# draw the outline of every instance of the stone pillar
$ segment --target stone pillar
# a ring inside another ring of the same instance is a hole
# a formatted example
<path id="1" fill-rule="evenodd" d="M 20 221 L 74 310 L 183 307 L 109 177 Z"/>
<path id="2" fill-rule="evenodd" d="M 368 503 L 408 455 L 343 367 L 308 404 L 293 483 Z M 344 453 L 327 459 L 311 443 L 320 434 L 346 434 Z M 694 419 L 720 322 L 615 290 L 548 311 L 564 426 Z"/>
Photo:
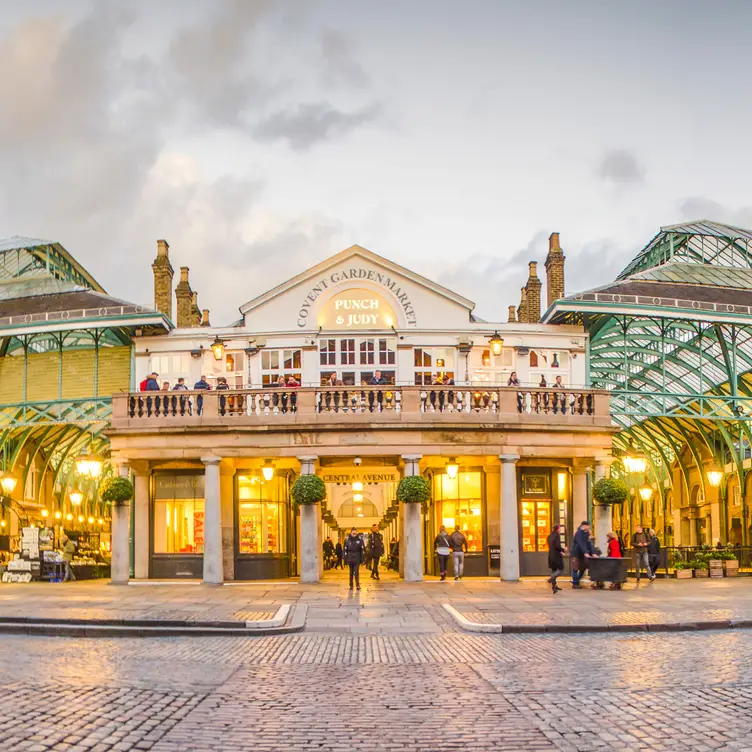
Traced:
<path id="1" fill-rule="evenodd" d="M 403 577 L 406 582 L 418 582 L 423 580 L 423 536 L 421 526 L 421 505 L 414 503 L 403 503 L 403 540 L 401 544 L 401 550 L 404 545 L 404 570 Z M 403 455 L 402 458 L 405 464 L 404 477 L 420 475 L 419 464 L 422 455 L 415 455 Z"/>
<path id="2" fill-rule="evenodd" d="M 235 580 L 234 513 L 234 475 L 235 469 L 229 461 L 223 461 L 220 465 L 220 496 L 221 518 L 222 546 L 223 572 L 225 580 Z"/>
<path id="3" fill-rule="evenodd" d="M 136 579 L 147 579 L 149 575 L 150 540 L 151 536 L 150 525 L 149 484 L 149 476 L 147 472 L 134 470 L 134 485 L 135 489 L 134 500 L 134 574 Z"/>
<path id="4" fill-rule="evenodd" d="M 157 240 L 157 256 L 152 265 L 154 280 L 154 309 L 164 314 L 171 320 L 173 311 L 172 300 L 172 284 L 174 271 L 169 260 L 169 246 L 166 240 Z"/>
<path id="5" fill-rule="evenodd" d="M 549 307 L 557 300 L 565 297 L 564 266 L 565 258 L 559 243 L 559 233 L 552 233 L 549 239 L 549 251 L 545 262 L 545 266 L 547 281 L 547 307 Z"/>
<path id="6" fill-rule="evenodd" d="M 321 511 L 320 504 L 300 505 L 300 583 L 315 583 L 320 581 L 323 567 L 320 538 L 321 534 Z M 315 464 L 318 456 L 302 456 L 297 458 L 301 465 L 301 475 L 315 475 Z"/>
<path id="7" fill-rule="evenodd" d="M 519 581 L 520 571 L 519 533 L 516 462 L 521 458 L 516 454 L 503 454 L 498 456 L 502 463 L 501 470 L 501 506 L 500 523 L 501 531 L 500 540 L 501 550 L 500 575 L 502 581 Z"/>
<path id="8" fill-rule="evenodd" d="M 129 581 L 130 562 L 129 539 L 130 513 L 130 503 L 112 504 L 112 535 L 111 568 L 111 585 L 127 585 Z M 123 461 L 119 468 L 119 474 L 123 477 L 127 478 L 129 474 L 129 464 Z"/>
<path id="9" fill-rule="evenodd" d="M 219 472 L 220 458 L 215 456 L 201 458 L 205 468 L 205 497 L 204 530 L 203 577 L 204 584 L 220 585 L 224 582 L 222 543 L 220 477 Z"/>
<path id="10" fill-rule="evenodd" d="M 603 505 L 594 502 L 593 510 L 594 516 L 595 538 L 595 544 L 605 555 L 607 551 L 607 541 L 606 536 L 611 530 L 613 523 L 613 510 L 611 504 Z M 607 477 L 609 467 L 609 463 L 605 462 L 601 460 L 597 460 L 595 466 L 595 478 L 596 482 L 603 478 Z M 581 520 L 577 520 L 575 524 L 579 524 Z"/>
<path id="11" fill-rule="evenodd" d="M 572 526 L 572 533 L 580 526 L 581 522 L 588 519 L 587 477 L 589 470 L 586 468 L 575 467 L 573 471 L 572 485 L 573 489 Z"/>

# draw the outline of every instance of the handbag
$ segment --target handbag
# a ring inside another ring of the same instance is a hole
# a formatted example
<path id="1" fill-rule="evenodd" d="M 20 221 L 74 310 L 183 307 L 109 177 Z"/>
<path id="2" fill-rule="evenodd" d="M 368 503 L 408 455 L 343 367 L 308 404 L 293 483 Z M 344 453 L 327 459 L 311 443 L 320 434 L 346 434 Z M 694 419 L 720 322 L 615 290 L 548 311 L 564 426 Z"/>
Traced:
<path id="1" fill-rule="evenodd" d="M 437 549 L 437 554 L 442 556 L 446 556 L 450 555 L 450 548 L 446 546 L 439 546 Z"/>

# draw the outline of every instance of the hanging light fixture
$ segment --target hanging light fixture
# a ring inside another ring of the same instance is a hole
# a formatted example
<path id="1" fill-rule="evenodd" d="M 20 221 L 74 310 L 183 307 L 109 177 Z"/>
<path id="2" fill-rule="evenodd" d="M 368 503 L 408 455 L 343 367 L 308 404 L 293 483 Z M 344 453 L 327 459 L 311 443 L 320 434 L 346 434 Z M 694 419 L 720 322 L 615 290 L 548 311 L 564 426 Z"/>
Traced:
<path id="1" fill-rule="evenodd" d="M 359 493 L 355 493 L 354 495 L 353 493 L 353 500 L 356 502 L 361 502 L 363 499 L 363 494 Z"/>
<path id="2" fill-rule="evenodd" d="M 84 519 L 85 518 L 81 515 L 78 516 L 78 521 L 79 523 L 83 523 Z"/>
<path id="3" fill-rule="evenodd" d="M 17 485 L 18 479 L 10 471 L 2 471 L 0 474 L 0 485 L 5 496 L 11 496 Z"/>
<path id="4" fill-rule="evenodd" d="M 223 341 L 217 336 L 210 346 L 215 359 L 215 360 L 219 361 L 223 359 L 225 349 Z"/>
<path id="5" fill-rule="evenodd" d="M 43 518 L 47 518 L 49 514 L 49 512 L 47 509 L 43 509 L 42 511 L 41 509 L 41 515 Z"/>
<path id="6" fill-rule="evenodd" d="M 88 524 L 93 524 L 95 520 L 94 519 L 93 517 L 88 517 Z"/>
<path id="7" fill-rule="evenodd" d="M 639 489 L 639 494 L 641 499 L 645 502 L 649 502 L 652 497 L 653 493 L 653 488 L 645 481 Z"/>
<path id="8" fill-rule="evenodd" d="M 502 350 L 504 341 L 497 329 L 489 339 L 489 344 L 491 348 L 494 355 L 497 356 L 501 355 Z"/>
<path id="9" fill-rule="evenodd" d="M 82 453 L 76 460 L 76 470 L 79 475 L 87 478 L 96 479 L 100 477 L 102 470 L 102 462 L 99 457 L 92 453 Z"/>
<path id="10" fill-rule="evenodd" d="M 69 514 L 66 514 L 66 519 L 67 521 L 71 521 L 73 520 L 73 516 L 71 513 L 67 513 Z"/>
<path id="11" fill-rule="evenodd" d="M 459 470 L 459 466 L 455 458 L 450 458 L 446 466 L 446 472 L 447 476 L 451 479 L 455 479 L 457 477 Z"/>
<path id="12" fill-rule="evenodd" d="M 364 488 L 363 482 L 358 480 L 352 483 L 352 490 L 355 492 L 362 492 Z"/>
<path id="13" fill-rule="evenodd" d="M 636 449 L 633 442 L 630 442 L 630 446 L 629 449 L 622 459 L 623 465 L 628 473 L 645 473 L 647 466 L 647 461 L 644 455 Z"/>
<path id="14" fill-rule="evenodd" d="M 69 493 L 69 499 L 72 505 L 76 506 L 80 506 L 82 502 L 84 494 L 77 486 L 71 491 Z"/>
<path id="15" fill-rule="evenodd" d="M 716 463 L 712 463 L 706 472 L 706 476 L 710 485 L 713 487 L 717 487 L 721 484 L 724 474 L 723 469 Z"/>
<path id="16" fill-rule="evenodd" d="M 272 462 L 266 459 L 261 469 L 263 477 L 266 482 L 271 481 L 274 477 L 275 472 L 275 468 Z"/>
<path id="17" fill-rule="evenodd" d="M 62 518 L 62 514 L 60 511 L 56 511 L 54 515 L 55 519 L 59 520 Z"/>

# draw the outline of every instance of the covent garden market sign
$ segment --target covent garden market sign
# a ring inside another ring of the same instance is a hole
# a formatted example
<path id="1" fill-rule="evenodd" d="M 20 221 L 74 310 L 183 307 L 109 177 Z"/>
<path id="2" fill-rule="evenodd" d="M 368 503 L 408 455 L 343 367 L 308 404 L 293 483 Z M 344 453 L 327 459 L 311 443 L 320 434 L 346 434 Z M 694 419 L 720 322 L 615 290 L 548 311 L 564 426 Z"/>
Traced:
<path id="1" fill-rule="evenodd" d="M 301 328 L 320 328 L 326 330 L 359 330 L 363 329 L 386 330 L 396 326 L 398 320 L 392 305 L 386 298 L 369 288 L 352 286 L 340 291 L 335 291 L 338 286 L 344 283 L 369 282 L 380 286 L 391 292 L 401 306 L 408 326 L 416 327 L 416 313 L 408 295 L 400 286 L 398 282 L 386 274 L 363 268 L 350 268 L 333 272 L 313 286 L 305 298 L 298 313 L 297 325 Z M 331 292 L 334 293 L 320 309 L 314 322 L 312 318 L 313 305 L 321 296 Z"/>

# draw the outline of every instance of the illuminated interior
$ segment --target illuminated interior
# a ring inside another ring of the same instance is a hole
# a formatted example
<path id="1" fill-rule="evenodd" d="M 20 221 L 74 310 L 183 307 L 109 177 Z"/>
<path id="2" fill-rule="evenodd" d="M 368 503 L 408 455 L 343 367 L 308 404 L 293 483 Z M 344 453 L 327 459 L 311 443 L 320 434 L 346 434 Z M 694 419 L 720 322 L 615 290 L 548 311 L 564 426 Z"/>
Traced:
<path id="1" fill-rule="evenodd" d="M 468 552 L 483 552 L 483 527 L 484 521 L 482 497 L 482 471 L 460 469 L 456 478 L 450 478 L 447 473 L 434 474 L 434 502 L 436 506 L 437 525 L 443 524 L 451 533 L 458 524 L 468 540 Z"/>
<path id="2" fill-rule="evenodd" d="M 238 553 L 243 554 L 278 554 L 287 552 L 287 501 L 286 497 L 287 479 L 283 476 L 277 476 L 266 482 L 261 474 L 249 473 L 239 475 L 237 481 L 238 527 Z"/>

